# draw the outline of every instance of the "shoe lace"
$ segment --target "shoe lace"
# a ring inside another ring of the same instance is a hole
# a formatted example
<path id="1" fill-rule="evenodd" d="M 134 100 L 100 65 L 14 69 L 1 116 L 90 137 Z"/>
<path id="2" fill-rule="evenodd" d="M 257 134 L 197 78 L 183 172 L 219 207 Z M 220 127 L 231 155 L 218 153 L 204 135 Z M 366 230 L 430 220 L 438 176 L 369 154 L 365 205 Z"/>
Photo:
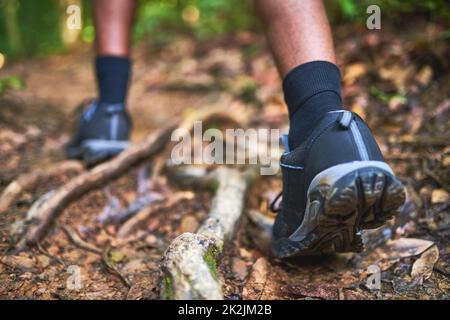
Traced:
<path id="1" fill-rule="evenodd" d="M 278 195 L 274 198 L 270 204 L 270 210 L 274 213 L 278 213 L 280 212 L 282 208 L 281 203 L 277 206 L 276 205 L 281 201 L 279 201 L 282 196 L 282 191 L 280 191 Z"/>

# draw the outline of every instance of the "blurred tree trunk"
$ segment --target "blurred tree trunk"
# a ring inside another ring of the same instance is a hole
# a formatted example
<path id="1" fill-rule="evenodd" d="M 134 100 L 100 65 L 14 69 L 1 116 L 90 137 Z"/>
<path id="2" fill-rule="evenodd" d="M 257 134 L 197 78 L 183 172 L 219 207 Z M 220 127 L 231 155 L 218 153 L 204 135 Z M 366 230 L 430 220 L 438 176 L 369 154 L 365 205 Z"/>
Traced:
<path id="1" fill-rule="evenodd" d="M 19 0 L 5 0 L 4 7 L 5 5 L 5 27 L 8 44 L 11 54 L 19 54 L 23 52 L 23 46 L 21 36 L 20 29 L 17 17 L 17 11 L 19 4 Z"/>

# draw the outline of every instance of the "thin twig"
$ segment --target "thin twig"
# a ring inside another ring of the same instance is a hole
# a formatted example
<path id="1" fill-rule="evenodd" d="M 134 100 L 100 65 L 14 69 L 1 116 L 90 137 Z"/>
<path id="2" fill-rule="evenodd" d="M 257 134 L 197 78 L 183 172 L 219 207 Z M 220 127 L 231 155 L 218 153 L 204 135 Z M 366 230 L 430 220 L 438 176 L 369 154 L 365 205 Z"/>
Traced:
<path id="1" fill-rule="evenodd" d="M 98 254 L 102 254 L 102 250 L 91 244 L 83 240 L 74 229 L 66 225 L 59 225 L 59 226 L 65 233 L 68 237 L 71 242 L 79 248 L 82 249 Z"/>
<path id="2" fill-rule="evenodd" d="M 129 280 L 116 268 L 114 264 L 109 261 L 109 253 L 111 249 L 110 245 L 107 245 L 103 251 L 102 254 L 102 261 L 105 265 L 107 270 L 112 274 L 118 277 L 123 284 L 129 288 L 131 288 L 131 284 Z"/>

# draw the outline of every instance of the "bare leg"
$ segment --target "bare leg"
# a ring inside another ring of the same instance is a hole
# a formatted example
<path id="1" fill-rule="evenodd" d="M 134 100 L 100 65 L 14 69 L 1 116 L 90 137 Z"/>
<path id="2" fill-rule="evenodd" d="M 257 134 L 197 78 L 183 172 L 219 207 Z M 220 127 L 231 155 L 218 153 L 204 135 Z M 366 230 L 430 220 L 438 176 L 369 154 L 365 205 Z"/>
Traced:
<path id="1" fill-rule="evenodd" d="M 284 77 L 288 71 L 297 66 L 304 63 L 317 60 L 328 61 L 335 64 L 335 56 L 332 37 L 322 0 L 255 0 L 255 5 L 264 25 L 269 44 L 272 50 L 277 65 L 281 75 Z"/>
<path id="2" fill-rule="evenodd" d="M 280 73 L 283 78 L 283 89 L 286 103 L 288 107 L 290 123 L 289 144 L 292 149 L 299 146 L 308 136 L 324 115 L 328 112 L 342 109 L 342 103 L 340 95 L 340 73 L 335 64 L 335 56 L 332 37 L 322 0 L 255 0 L 255 4 L 264 25 L 268 41 Z"/>
<path id="3" fill-rule="evenodd" d="M 130 53 L 131 39 L 131 32 L 136 4 L 136 0 L 94 0 L 94 16 L 96 32 L 96 44 L 97 54 L 103 56 L 111 56 L 128 57 Z"/>

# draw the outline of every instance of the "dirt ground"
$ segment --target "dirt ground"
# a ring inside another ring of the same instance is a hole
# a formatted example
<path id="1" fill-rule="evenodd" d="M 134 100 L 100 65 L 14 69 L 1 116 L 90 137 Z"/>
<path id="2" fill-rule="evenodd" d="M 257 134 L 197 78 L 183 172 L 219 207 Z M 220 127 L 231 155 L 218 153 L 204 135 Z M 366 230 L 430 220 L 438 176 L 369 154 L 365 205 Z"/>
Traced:
<path id="1" fill-rule="evenodd" d="M 366 249 L 362 254 L 344 254 L 331 257 L 277 260 L 268 253 L 259 229 L 244 215 L 235 237 L 225 247 L 219 270 L 227 299 L 449 299 L 450 295 L 450 195 L 450 121 L 450 87 L 449 42 L 439 38 L 444 28 L 423 22 L 411 31 L 392 26 L 379 33 L 344 25 L 334 30 L 339 64 L 343 74 L 343 92 L 346 106 L 366 119 L 375 134 L 388 162 L 407 187 L 407 201 L 396 220 L 384 227 L 364 234 Z M 53 177 L 21 195 L 10 208 L 0 215 L 0 298 L 13 299 L 159 299 L 159 261 L 167 245 L 178 235 L 187 231 L 194 232 L 207 215 L 212 194 L 201 190 L 181 190 L 162 174 L 150 179 L 155 163 L 144 163 L 103 188 L 89 193 L 68 206 L 38 247 L 15 255 L 12 250 L 24 227 L 22 221 L 34 202 L 66 182 L 77 173 L 69 172 Z M 287 115 L 280 87 L 280 79 L 260 34 L 243 33 L 204 43 L 181 37 L 162 49 L 147 43 L 139 44 L 134 51 L 133 82 L 128 105 L 134 121 L 133 141 L 139 141 L 176 115 L 187 114 L 196 108 L 219 106 L 235 114 L 251 114 L 251 125 L 287 129 Z M 69 140 L 70 128 L 75 122 L 78 106 L 85 98 L 95 97 L 95 84 L 92 72 L 92 55 L 88 47 L 78 52 L 18 62 L 1 71 L 4 76 L 15 75 L 23 79 L 27 87 L 25 91 L 9 90 L 0 97 L 0 192 L 19 175 L 37 168 L 48 168 L 65 159 L 61 148 Z M 124 221 L 109 221 L 109 213 L 128 207 L 139 199 L 143 187 L 162 203 L 139 228 L 124 238 L 118 236 Z M 247 208 L 272 218 L 268 204 L 280 190 L 280 175 L 259 180 L 249 192 Z M 67 236 L 68 228 L 100 251 L 80 249 Z M 374 290 L 367 282 L 373 272 L 371 265 L 380 269 L 381 290 Z M 75 266 L 81 273 L 80 289 L 67 286 Z"/>

